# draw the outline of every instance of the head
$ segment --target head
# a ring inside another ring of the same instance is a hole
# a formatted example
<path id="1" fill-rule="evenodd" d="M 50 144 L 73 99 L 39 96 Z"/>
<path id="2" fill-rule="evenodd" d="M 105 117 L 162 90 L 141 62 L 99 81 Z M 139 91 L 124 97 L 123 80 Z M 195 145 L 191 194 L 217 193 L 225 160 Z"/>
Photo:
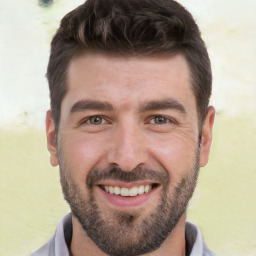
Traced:
<path id="1" fill-rule="evenodd" d="M 139 255 L 156 250 L 172 240 L 182 228 L 188 203 L 196 185 L 199 168 L 207 163 L 210 149 L 214 110 L 208 106 L 211 89 L 211 74 L 209 58 L 198 28 L 192 17 L 184 8 L 174 1 L 146 0 L 88 0 L 86 3 L 65 16 L 52 42 L 51 54 L 47 74 L 49 82 L 51 98 L 51 110 L 47 115 L 47 136 L 52 165 L 59 165 L 61 181 L 64 195 L 75 217 L 74 232 L 78 224 L 99 249 L 110 255 Z"/>
<path id="2" fill-rule="evenodd" d="M 190 69 L 191 81 L 192 90 L 196 98 L 197 107 L 200 126 L 203 123 L 207 110 L 211 93 L 212 76 L 210 62 L 205 44 L 201 38 L 199 29 L 193 18 L 189 12 L 177 2 L 170 0 L 166 1 L 160 0 L 145 0 L 141 1 L 133 0 L 111 0 L 107 1 L 99 0 L 87 0 L 85 3 L 65 16 L 62 20 L 59 28 L 51 43 L 51 53 L 48 66 L 47 75 L 50 90 L 51 106 L 56 127 L 58 128 L 61 112 L 61 103 L 67 91 L 67 72 L 69 64 L 72 58 L 82 52 L 100 52 L 123 56 L 155 56 L 159 55 L 170 56 L 181 54 L 185 57 Z"/>

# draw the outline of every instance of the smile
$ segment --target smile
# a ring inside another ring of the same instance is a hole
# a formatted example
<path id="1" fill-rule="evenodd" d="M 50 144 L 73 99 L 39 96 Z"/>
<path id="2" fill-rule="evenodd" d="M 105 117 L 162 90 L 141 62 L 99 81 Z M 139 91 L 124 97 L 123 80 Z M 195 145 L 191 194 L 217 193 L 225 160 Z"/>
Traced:
<path id="1" fill-rule="evenodd" d="M 130 188 L 125 187 L 113 186 L 100 186 L 104 191 L 110 194 L 118 195 L 124 197 L 132 197 L 148 193 L 154 188 L 154 184 L 150 184 L 152 185 L 146 185 L 134 186 Z"/>
<path id="2" fill-rule="evenodd" d="M 157 184 L 149 184 L 151 185 L 146 185 L 134 186 L 130 188 L 115 186 L 101 186 L 99 187 L 109 194 L 126 197 L 131 197 L 145 194 L 150 192 L 153 188 L 157 186 Z"/>
<path id="3" fill-rule="evenodd" d="M 102 202 L 108 206 L 117 208 L 120 210 L 129 210 L 134 209 L 145 206 L 146 202 L 152 204 L 152 201 L 155 197 L 157 201 L 162 187 L 160 183 L 156 183 L 145 181 L 140 183 L 127 183 L 119 181 L 108 181 L 97 185 L 98 189 L 99 190 L 95 190 L 101 192 L 99 196 L 104 198 Z"/>

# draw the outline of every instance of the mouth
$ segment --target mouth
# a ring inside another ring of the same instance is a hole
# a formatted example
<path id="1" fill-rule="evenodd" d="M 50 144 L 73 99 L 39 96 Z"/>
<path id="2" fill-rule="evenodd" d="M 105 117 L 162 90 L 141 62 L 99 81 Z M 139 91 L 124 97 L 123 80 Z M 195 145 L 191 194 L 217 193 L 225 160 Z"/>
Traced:
<path id="1" fill-rule="evenodd" d="M 153 202 L 158 202 L 162 185 L 160 183 L 156 183 L 148 180 L 133 182 L 126 182 L 114 180 L 109 180 L 107 181 L 103 181 L 97 184 L 96 188 L 97 194 L 101 200 L 101 204 L 116 209 L 123 210 L 127 210 L 136 209 L 145 206 L 148 202 L 151 206 Z"/>
<path id="2" fill-rule="evenodd" d="M 154 189 L 160 185 L 158 184 L 148 184 L 146 185 L 133 186 L 131 187 L 130 188 L 122 186 L 101 185 L 98 186 L 101 188 L 101 189 L 109 194 L 118 196 L 123 197 L 135 197 L 141 195 L 146 194 L 150 192 Z"/>

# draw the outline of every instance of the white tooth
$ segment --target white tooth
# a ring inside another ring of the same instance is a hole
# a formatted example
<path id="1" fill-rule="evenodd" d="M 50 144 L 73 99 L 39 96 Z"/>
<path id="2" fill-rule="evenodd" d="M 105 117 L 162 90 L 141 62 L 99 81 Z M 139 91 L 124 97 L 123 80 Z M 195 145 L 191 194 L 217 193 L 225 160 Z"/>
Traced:
<path id="1" fill-rule="evenodd" d="M 114 187 L 110 186 L 109 187 L 109 193 L 112 194 L 114 193 Z"/>
<path id="2" fill-rule="evenodd" d="M 135 186 L 136 187 L 132 187 L 129 191 L 129 195 L 132 196 L 137 196 L 139 188 Z"/>
<path id="3" fill-rule="evenodd" d="M 152 185 L 149 185 L 149 191 L 153 190 L 152 189 Z"/>
<path id="4" fill-rule="evenodd" d="M 149 192 L 150 186 L 148 185 L 145 186 L 145 191 L 146 193 Z"/>
<path id="5" fill-rule="evenodd" d="M 144 194 L 145 189 L 144 191 L 144 185 L 140 185 L 138 191 L 139 194 Z"/>
<path id="6" fill-rule="evenodd" d="M 129 189 L 127 188 L 121 188 L 121 196 L 129 196 Z"/>
<path id="7" fill-rule="evenodd" d="M 114 188 L 114 194 L 119 195 L 120 195 L 120 188 L 116 186 Z"/>
<path id="8" fill-rule="evenodd" d="M 109 192 L 109 187 L 108 186 L 104 186 L 104 190 L 107 192 Z"/>

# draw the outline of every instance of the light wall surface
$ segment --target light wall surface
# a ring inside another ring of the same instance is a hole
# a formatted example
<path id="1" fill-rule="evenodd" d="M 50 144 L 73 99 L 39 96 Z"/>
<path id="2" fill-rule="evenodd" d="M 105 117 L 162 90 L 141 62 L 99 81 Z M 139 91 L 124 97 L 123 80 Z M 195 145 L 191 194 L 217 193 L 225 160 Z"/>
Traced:
<path id="1" fill-rule="evenodd" d="M 49 102 L 47 82 L 44 76 L 49 55 L 49 48 L 50 40 L 57 27 L 62 16 L 84 1 L 79 0 L 67 1 L 69 0 L 56 1 L 51 8 L 42 8 L 37 5 L 37 1 L 26 0 L 16 1 L 12 0 L 6 1 L 0 0 L 0 71 L 0 91 L 1 113 L 0 127 L 11 127 L 27 125 L 44 128 L 45 111 L 49 108 Z M 256 118 L 256 63 L 255 59 L 256 53 L 256 41 L 255 24 L 256 2 L 252 0 L 235 1 L 229 0 L 222 1 L 204 0 L 181 0 L 180 2 L 190 10 L 196 19 L 202 31 L 203 38 L 207 44 L 212 63 L 213 75 L 213 88 L 212 103 L 216 108 L 218 112 L 222 111 L 231 115 L 241 115 Z"/>
<path id="2" fill-rule="evenodd" d="M 38 6 L 37 1 L 25 0 L 17 1 L 11 0 L 7 1 L 1 0 L 0 5 L 0 56 L 0 92 L 1 112 L 0 127 L 7 126 L 13 127 L 27 125 L 43 128 L 44 124 L 45 111 L 49 108 L 49 102 L 47 82 L 44 76 L 49 55 L 49 46 L 50 40 L 58 25 L 59 21 L 64 14 L 84 2 L 80 0 L 70 1 L 66 0 L 56 1 L 51 8 L 43 8 Z M 256 20 L 255 16 L 256 10 L 256 4 L 254 0 L 235 1 L 229 0 L 223 1 L 203 0 L 184 0 L 179 1 L 190 10 L 196 19 L 202 31 L 203 37 L 208 47 L 212 63 L 213 75 L 213 89 L 212 104 L 220 111 L 233 115 L 243 115 L 256 118 L 256 63 L 255 59 L 256 53 L 256 35 L 255 30 Z"/>

